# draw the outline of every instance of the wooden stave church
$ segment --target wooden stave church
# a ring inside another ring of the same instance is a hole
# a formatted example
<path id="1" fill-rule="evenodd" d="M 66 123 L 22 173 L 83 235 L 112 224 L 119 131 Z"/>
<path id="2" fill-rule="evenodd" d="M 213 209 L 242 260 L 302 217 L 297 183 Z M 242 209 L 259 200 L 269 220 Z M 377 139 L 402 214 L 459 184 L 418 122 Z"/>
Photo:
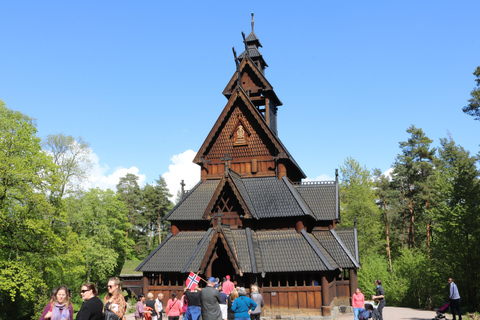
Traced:
<path id="1" fill-rule="evenodd" d="M 228 101 L 193 161 L 201 167 L 201 180 L 192 190 L 188 191 L 164 219 L 171 223 L 171 231 L 162 242 L 135 270 L 142 272 L 142 292 L 165 293 L 166 300 L 172 291 L 182 292 L 190 270 L 206 278 L 212 276 L 221 278 L 228 274 L 239 284 L 247 288 L 252 284 L 257 284 L 265 301 L 265 312 L 273 315 L 300 312 L 306 314 L 329 316 L 334 305 L 350 305 L 350 298 L 357 286 L 357 271 L 360 267 L 356 229 L 335 229 L 340 220 L 338 173 L 335 181 L 313 182 L 301 182 L 306 176 L 277 136 L 277 110 L 282 104 L 265 75 L 266 63 L 259 50 L 260 42 L 255 33 L 252 13 L 252 32 L 244 39 L 246 50 L 236 59 L 237 69 L 223 92 Z"/>

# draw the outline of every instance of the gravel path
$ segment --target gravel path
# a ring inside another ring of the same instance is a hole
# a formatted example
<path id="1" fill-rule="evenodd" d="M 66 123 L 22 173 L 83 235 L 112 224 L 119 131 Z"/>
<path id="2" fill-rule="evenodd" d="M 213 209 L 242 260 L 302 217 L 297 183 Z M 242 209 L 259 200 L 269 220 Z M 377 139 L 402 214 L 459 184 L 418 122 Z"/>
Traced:
<path id="1" fill-rule="evenodd" d="M 383 311 L 383 319 L 386 320 L 431 320 L 435 317 L 436 313 L 433 311 L 420 310 L 407 308 L 394 307 L 390 307 L 386 306 Z M 353 320 L 353 314 L 342 314 L 337 317 L 337 320 Z M 449 317 L 451 320 L 451 315 L 447 315 L 447 319 Z"/>
<path id="2" fill-rule="evenodd" d="M 435 312 L 433 311 L 420 310 L 407 308 L 394 307 L 390 307 L 386 306 L 383 311 L 383 316 L 384 320 L 432 320 L 435 316 Z M 353 320 L 353 314 L 340 314 L 335 320 Z M 134 320 L 134 314 L 129 314 L 126 316 L 127 320 Z M 449 313 L 446 318 L 450 319 L 452 318 Z M 166 319 L 165 315 L 163 318 Z"/>

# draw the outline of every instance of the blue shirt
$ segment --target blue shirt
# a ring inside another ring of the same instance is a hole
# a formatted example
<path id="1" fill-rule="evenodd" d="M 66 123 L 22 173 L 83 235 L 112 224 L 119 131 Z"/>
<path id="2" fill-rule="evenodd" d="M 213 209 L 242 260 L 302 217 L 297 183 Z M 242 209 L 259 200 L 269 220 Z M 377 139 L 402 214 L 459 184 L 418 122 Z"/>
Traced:
<path id="1" fill-rule="evenodd" d="M 232 308 L 231 308 L 234 313 L 235 311 L 235 318 L 250 318 L 250 316 L 248 312 L 249 310 L 254 311 L 257 306 L 257 303 L 250 298 L 246 296 L 239 296 L 241 297 L 237 298 L 233 301 Z"/>

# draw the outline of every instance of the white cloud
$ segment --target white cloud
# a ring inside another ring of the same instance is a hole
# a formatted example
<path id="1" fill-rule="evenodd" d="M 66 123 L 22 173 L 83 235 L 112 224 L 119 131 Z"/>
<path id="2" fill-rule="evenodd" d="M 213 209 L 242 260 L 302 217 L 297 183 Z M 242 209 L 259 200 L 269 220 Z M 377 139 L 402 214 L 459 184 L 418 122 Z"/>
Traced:
<path id="1" fill-rule="evenodd" d="M 393 174 L 394 168 L 392 167 L 390 168 L 384 172 L 383 173 L 384 176 L 388 178 L 389 178 L 390 181 L 394 180 L 393 179 Z"/>
<path id="2" fill-rule="evenodd" d="M 136 175 L 139 177 L 138 182 L 140 186 L 144 185 L 146 180 L 146 174 L 139 174 L 139 169 L 134 166 L 127 168 L 118 167 L 113 169 L 113 173 L 109 174 L 110 168 L 107 164 L 101 164 L 97 155 L 93 152 L 90 152 L 90 157 L 93 166 L 88 181 L 84 185 L 85 189 L 93 188 L 97 187 L 104 190 L 109 189 L 116 191 L 116 187 L 121 177 L 124 177 L 127 173 L 131 173 Z"/>
<path id="3" fill-rule="evenodd" d="M 177 192 L 181 189 L 181 180 L 184 180 L 185 185 L 185 190 L 189 190 L 197 184 L 200 179 L 200 166 L 192 162 L 196 154 L 193 150 L 187 150 L 184 152 L 173 156 L 169 159 L 173 164 L 169 165 L 169 171 L 163 174 L 162 176 L 165 180 L 170 193 L 173 197 L 169 199 L 173 201 L 176 199 Z"/>
<path id="4" fill-rule="evenodd" d="M 317 178 L 307 178 L 302 181 L 334 181 L 335 179 L 326 174 L 320 174 L 322 175 L 315 177 Z"/>

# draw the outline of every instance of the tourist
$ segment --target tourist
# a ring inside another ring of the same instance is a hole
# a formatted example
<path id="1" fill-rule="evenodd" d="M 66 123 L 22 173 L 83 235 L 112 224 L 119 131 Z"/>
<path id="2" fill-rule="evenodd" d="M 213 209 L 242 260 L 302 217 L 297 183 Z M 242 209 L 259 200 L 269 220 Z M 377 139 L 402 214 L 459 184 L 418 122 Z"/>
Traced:
<path id="1" fill-rule="evenodd" d="M 201 290 L 200 294 L 201 300 L 201 310 L 202 320 L 222 320 L 222 315 L 221 311 L 220 306 L 221 299 L 219 291 L 214 288 L 216 282 L 216 278 L 210 277 L 207 282 L 207 286 Z"/>
<path id="2" fill-rule="evenodd" d="M 372 315 L 374 311 L 373 306 L 374 305 L 369 304 L 365 304 L 365 309 L 362 308 L 359 312 L 358 315 L 358 319 L 361 320 L 369 320 L 369 318 L 372 318 Z"/>
<path id="3" fill-rule="evenodd" d="M 107 286 L 108 292 L 104 299 L 104 316 L 105 320 L 115 319 L 118 317 L 120 319 L 125 319 L 125 314 L 127 306 L 122 291 L 120 283 L 120 279 L 117 277 L 113 277 L 109 279 Z M 117 317 L 112 314 L 113 312 Z"/>
<path id="4" fill-rule="evenodd" d="M 168 301 L 166 309 L 166 313 L 168 317 L 168 320 L 179 320 L 179 318 L 182 312 L 182 308 L 181 301 L 177 299 L 177 292 L 173 291 L 175 292 L 172 292 L 171 297 Z"/>
<path id="5" fill-rule="evenodd" d="M 258 291 L 258 286 L 256 285 L 252 285 L 251 288 L 251 294 L 250 296 L 253 301 L 257 304 L 257 307 L 250 314 L 250 319 L 253 320 L 260 320 L 261 310 L 262 307 L 264 307 L 264 300 L 262 296 Z"/>
<path id="6" fill-rule="evenodd" d="M 189 291 L 189 290 L 186 286 L 184 289 L 184 293 L 181 299 L 182 305 L 182 315 L 184 318 L 189 302 L 188 304 L 188 299 L 186 297 L 185 292 Z"/>
<path id="7" fill-rule="evenodd" d="M 159 293 L 157 298 L 155 301 L 155 308 L 157 315 L 157 320 L 162 320 L 163 305 L 162 301 L 164 297 L 165 296 L 161 293 Z"/>
<path id="8" fill-rule="evenodd" d="M 232 305 L 232 309 L 235 313 L 235 319 L 238 320 L 250 320 L 250 315 L 252 311 L 254 311 L 257 306 L 257 303 L 250 298 L 246 296 L 246 291 L 244 287 L 239 287 L 238 290 L 239 297 L 233 301 Z"/>
<path id="9" fill-rule="evenodd" d="M 200 292 L 197 292 L 193 290 L 186 290 L 184 294 L 184 296 L 188 302 L 188 306 L 187 308 L 183 319 L 186 320 L 198 320 L 201 314 L 201 303 Z"/>
<path id="10" fill-rule="evenodd" d="M 376 290 L 376 294 L 372 296 L 372 299 L 378 301 L 377 310 L 376 310 L 378 314 L 379 319 L 377 320 L 383 320 L 383 309 L 386 303 L 385 300 L 385 291 L 381 284 L 382 283 L 380 279 L 375 280 Z"/>
<path id="11" fill-rule="evenodd" d="M 152 309 L 151 312 L 151 314 L 152 320 L 157 320 L 158 315 L 156 310 L 154 296 L 152 292 L 147 293 L 147 297 L 146 306 Z"/>
<path id="12" fill-rule="evenodd" d="M 145 303 L 146 299 L 144 294 L 142 293 L 141 292 L 138 296 L 138 300 L 136 304 L 135 311 L 135 320 L 143 320 L 145 315 Z"/>
<path id="13" fill-rule="evenodd" d="M 239 297 L 237 289 L 234 289 L 228 297 L 227 302 L 227 318 L 228 320 L 232 320 L 235 319 L 235 312 L 231 309 L 234 300 Z"/>
<path id="14" fill-rule="evenodd" d="M 352 296 L 352 304 L 354 311 L 354 320 L 358 320 L 358 315 L 361 309 L 363 309 L 365 304 L 365 299 L 363 294 L 360 289 L 361 288 L 357 288 L 355 293 Z"/>
<path id="15" fill-rule="evenodd" d="M 227 319 L 228 312 L 227 309 L 227 303 L 228 295 L 224 292 L 221 290 L 223 289 L 222 285 L 218 285 L 220 286 L 216 289 L 220 292 L 221 301 L 220 303 L 220 307 L 222 314 L 222 319 Z"/>
<path id="16" fill-rule="evenodd" d="M 230 275 L 226 275 L 226 281 L 222 283 L 223 292 L 228 295 L 234 290 L 235 286 L 233 282 L 231 281 L 230 280 Z"/>
<path id="17" fill-rule="evenodd" d="M 76 320 L 101 320 L 103 311 L 103 302 L 97 296 L 97 290 L 94 284 L 90 283 L 85 283 L 81 288 L 80 292 L 83 302 L 83 303 L 78 313 L 77 312 Z"/>
<path id="18" fill-rule="evenodd" d="M 459 320 L 463 320 L 462 319 L 460 304 L 460 297 L 458 289 L 452 278 L 448 279 L 450 295 L 449 293 L 450 307 L 450 309 L 453 316 L 453 320 L 457 319 L 456 318 L 456 314 L 457 312 L 459 316 Z"/>
<path id="19" fill-rule="evenodd" d="M 61 286 L 52 294 L 49 302 L 44 309 L 40 318 L 40 320 L 50 319 L 51 320 L 61 320 L 65 319 L 69 320 L 73 320 L 73 307 L 68 296 L 68 288 L 65 286 Z"/>

